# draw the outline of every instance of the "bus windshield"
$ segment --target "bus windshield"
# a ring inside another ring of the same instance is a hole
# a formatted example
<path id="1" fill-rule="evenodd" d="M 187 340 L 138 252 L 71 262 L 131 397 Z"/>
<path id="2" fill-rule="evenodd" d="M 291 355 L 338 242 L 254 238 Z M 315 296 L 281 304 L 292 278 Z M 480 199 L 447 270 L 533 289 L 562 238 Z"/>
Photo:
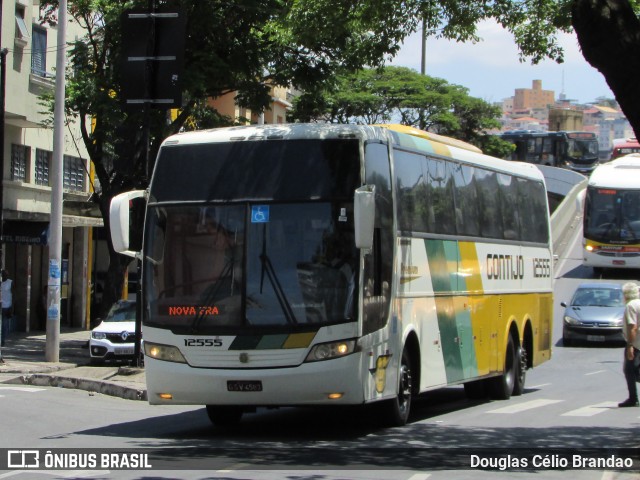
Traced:
<path id="1" fill-rule="evenodd" d="M 622 243 L 637 242 L 640 238 L 640 190 L 621 190 L 590 187 L 587 192 L 587 215 L 585 219 L 585 237 L 604 243 Z"/>
<path id="2" fill-rule="evenodd" d="M 211 334 L 269 330 L 293 331 L 350 321 L 356 319 L 354 291 L 357 280 L 357 257 L 353 228 L 353 193 L 359 177 L 359 162 L 357 141 L 262 142 L 258 150 L 252 143 L 207 145 L 195 158 L 206 163 L 196 176 L 191 168 L 177 168 L 186 155 L 193 156 L 192 147 L 173 148 L 159 157 L 151 188 L 151 199 L 147 215 L 144 270 L 145 324 L 171 329 L 175 332 Z M 180 196 L 189 196 L 194 203 L 173 204 L 171 188 L 176 184 Z M 230 190 L 217 174 L 221 172 L 234 184 L 235 198 L 228 198 Z M 314 174 L 287 178 L 301 166 Z M 167 170 L 171 172 L 171 184 L 155 182 L 156 178 L 167 178 Z M 269 188 L 287 181 L 290 188 Z M 302 191 L 313 192 L 310 196 L 300 196 Z"/>
<path id="3" fill-rule="evenodd" d="M 567 155 L 571 160 L 592 159 L 598 156 L 598 144 L 596 139 L 577 139 L 569 138 L 567 142 Z"/>

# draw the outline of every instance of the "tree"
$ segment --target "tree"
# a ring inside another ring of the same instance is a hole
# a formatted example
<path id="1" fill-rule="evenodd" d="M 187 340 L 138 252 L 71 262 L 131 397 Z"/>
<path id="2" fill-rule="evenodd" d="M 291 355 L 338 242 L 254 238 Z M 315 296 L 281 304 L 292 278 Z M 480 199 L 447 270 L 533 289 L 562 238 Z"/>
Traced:
<path id="1" fill-rule="evenodd" d="M 591 65 L 602 73 L 615 96 L 619 105 L 635 132 L 636 138 L 640 138 L 640 101 L 636 80 L 640 71 L 640 21 L 638 17 L 640 5 L 636 0 L 573 0 L 572 5 L 572 23 L 585 58 Z"/>
<path id="2" fill-rule="evenodd" d="M 191 0 L 155 1 L 158 6 L 181 10 L 187 18 L 187 33 L 182 80 L 183 105 L 178 116 L 168 121 L 167 111 L 156 109 L 148 112 L 148 118 L 142 111 L 124 108 L 121 99 L 123 84 L 137 79 L 124 78 L 122 71 L 122 45 L 120 16 L 124 10 L 135 7 L 145 9 L 150 2 L 140 0 L 124 2 L 117 0 L 68 0 L 70 16 L 86 31 L 85 37 L 72 42 L 67 84 L 67 114 L 77 116 L 85 146 L 94 165 L 100 188 L 95 196 L 108 232 L 110 200 L 117 194 L 135 188 L 146 188 L 153 161 L 164 138 L 183 129 L 218 125 L 230 122 L 207 106 L 207 99 L 235 91 L 239 105 L 260 111 L 270 103 L 269 85 L 294 86 L 309 92 L 332 81 L 337 73 L 356 70 L 366 65 L 380 66 L 385 58 L 395 53 L 406 34 L 416 28 L 417 3 L 392 0 L 347 1 L 339 0 L 301 0 L 294 2 L 279 0 Z M 110 263 L 105 284 L 104 303 L 105 309 L 121 295 L 124 272 L 131 260 L 114 252 L 109 236 Z M 56 23 L 58 0 L 46 0 L 42 2 L 44 22 Z M 148 136 L 144 126 L 149 125 Z"/>
<path id="3" fill-rule="evenodd" d="M 483 100 L 469 96 L 466 87 L 450 84 L 443 79 L 422 75 L 406 67 L 388 67 L 377 69 L 367 69 L 337 77 L 335 86 L 322 92 L 315 91 L 303 94 L 294 100 L 294 107 L 289 116 L 290 121 L 319 121 L 335 123 L 400 123 L 467 141 L 487 149 L 487 153 L 503 155 L 511 149 L 509 142 L 489 142 L 486 138 L 486 131 L 501 127 L 497 119 L 501 114 L 501 110 Z"/>

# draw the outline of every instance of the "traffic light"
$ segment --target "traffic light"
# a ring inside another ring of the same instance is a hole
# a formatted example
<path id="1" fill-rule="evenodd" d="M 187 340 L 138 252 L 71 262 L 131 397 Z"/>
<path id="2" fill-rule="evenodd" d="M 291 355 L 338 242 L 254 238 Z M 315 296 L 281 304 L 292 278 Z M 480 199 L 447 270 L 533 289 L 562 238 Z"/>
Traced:
<path id="1" fill-rule="evenodd" d="M 132 107 L 150 104 L 156 107 L 167 108 L 181 107 L 181 78 L 183 65 L 186 23 L 186 15 L 180 12 L 161 10 L 152 12 L 134 9 L 123 12 L 121 19 L 122 25 L 122 47 L 123 51 L 122 78 L 122 98 L 126 105 Z"/>

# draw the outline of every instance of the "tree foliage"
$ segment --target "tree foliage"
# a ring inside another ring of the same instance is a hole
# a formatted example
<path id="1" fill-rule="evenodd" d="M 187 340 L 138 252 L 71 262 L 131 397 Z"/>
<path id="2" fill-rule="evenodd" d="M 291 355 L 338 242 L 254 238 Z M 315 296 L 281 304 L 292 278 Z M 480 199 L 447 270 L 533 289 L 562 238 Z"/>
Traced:
<path id="1" fill-rule="evenodd" d="M 335 123 L 400 123 L 467 141 L 479 145 L 484 145 L 486 131 L 500 127 L 499 118 L 501 110 L 483 100 L 469 96 L 468 89 L 458 85 L 450 84 L 443 79 L 422 75 L 409 68 L 401 67 L 388 67 L 377 69 L 367 69 L 336 77 L 336 87 L 320 92 L 304 93 L 294 101 L 294 106 L 288 120 L 305 122 L 316 121 Z M 494 154 L 500 144 L 486 144 Z"/>

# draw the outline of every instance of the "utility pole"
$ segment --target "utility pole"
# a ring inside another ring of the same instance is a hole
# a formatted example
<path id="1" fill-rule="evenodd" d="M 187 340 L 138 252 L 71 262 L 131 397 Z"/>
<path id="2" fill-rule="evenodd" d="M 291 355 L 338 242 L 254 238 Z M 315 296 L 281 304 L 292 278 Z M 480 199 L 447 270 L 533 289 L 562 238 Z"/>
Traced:
<path id="1" fill-rule="evenodd" d="M 57 50 L 56 61 L 53 152 L 52 163 L 52 188 L 50 228 L 48 286 L 47 299 L 46 343 L 45 357 L 48 362 L 59 362 L 60 325 L 61 256 L 62 240 L 63 173 L 64 147 L 64 116 L 65 94 L 67 4 L 67 0 L 60 0 L 58 14 Z"/>
<path id="2" fill-rule="evenodd" d="M 0 268 L 4 268 L 3 229 L 4 218 L 3 213 L 4 206 L 3 199 L 4 160 L 5 114 L 6 82 L 6 56 L 9 49 L 3 48 L 0 52 L 0 107 L 1 111 L 0 126 Z M 2 354 L 0 349 L 0 361 L 2 361 Z M 0 317 L 0 328 L 2 325 L 2 320 Z M 2 8 L 2 4 L 0 0 L 0 9 Z M 2 19 L 0 14 L 0 24 Z M 0 337 L 3 335 L 0 331 Z M 3 342 L 6 339 L 2 338 Z"/>

